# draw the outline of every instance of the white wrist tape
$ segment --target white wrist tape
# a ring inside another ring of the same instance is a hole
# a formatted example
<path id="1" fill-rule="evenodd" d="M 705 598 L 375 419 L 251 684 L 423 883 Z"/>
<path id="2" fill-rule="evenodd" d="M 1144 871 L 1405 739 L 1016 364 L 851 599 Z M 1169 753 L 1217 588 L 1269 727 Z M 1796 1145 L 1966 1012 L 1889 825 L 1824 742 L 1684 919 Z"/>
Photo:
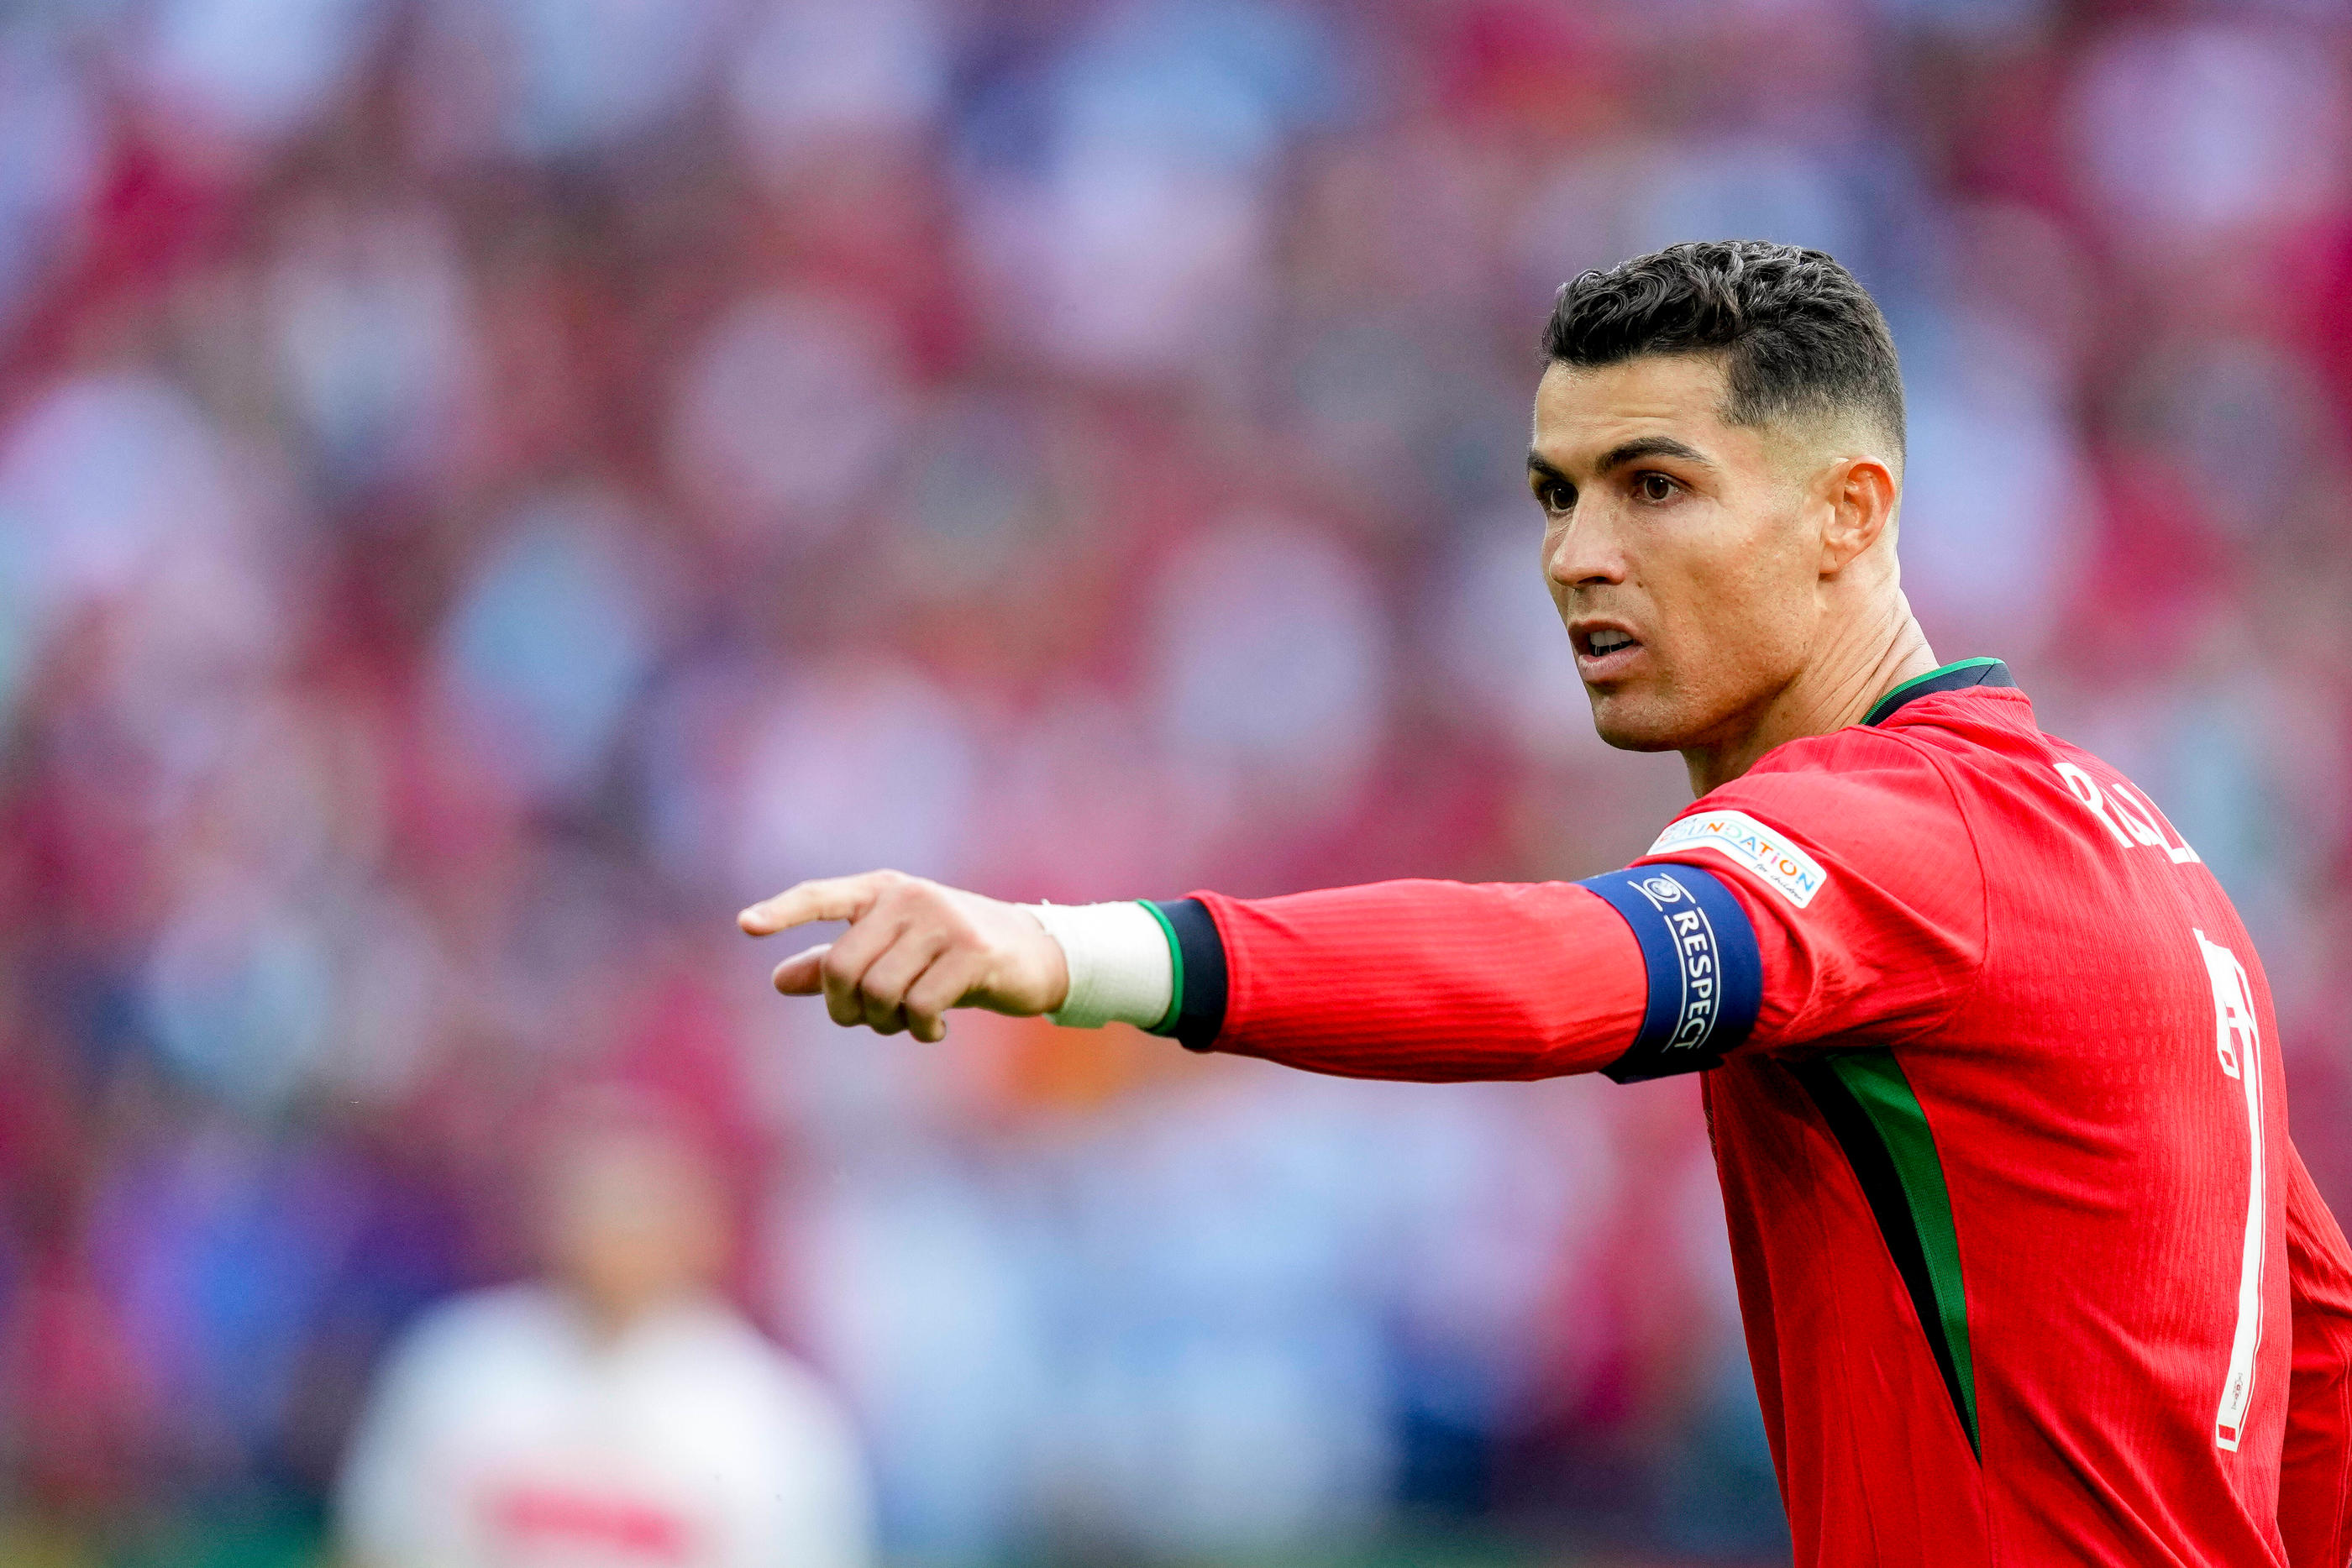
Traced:
<path id="1" fill-rule="evenodd" d="M 1160 1023 L 1171 1004 L 1174 983 L 1174 963 L 1166 932 L 1157 917 L 1137 902 L 1079 905 L 1023 904 L 1063 946 L 1069 972 L 1069 991 L 1063 1008 L 1048 1016 L 1055 1024 L 1090 1028 L 1118 1020 L 1147 1029 Z"/>

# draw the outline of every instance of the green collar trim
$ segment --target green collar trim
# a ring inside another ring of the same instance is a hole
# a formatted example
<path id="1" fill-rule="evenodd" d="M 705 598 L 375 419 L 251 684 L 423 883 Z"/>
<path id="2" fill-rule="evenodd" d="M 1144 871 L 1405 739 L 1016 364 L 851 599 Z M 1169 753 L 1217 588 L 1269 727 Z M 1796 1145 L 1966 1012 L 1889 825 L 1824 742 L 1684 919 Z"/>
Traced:
<path id="1" fill-rule="evenodd" d="M 1960 660 L 1904 682 L 1881 697 L 1862 722 L 1865 725 L 1878 725 L 1907 703 L 1930 695 L 1979 685 L 2014 688 L 2016 684 L 2001 660 L 1989 656 Z"/>

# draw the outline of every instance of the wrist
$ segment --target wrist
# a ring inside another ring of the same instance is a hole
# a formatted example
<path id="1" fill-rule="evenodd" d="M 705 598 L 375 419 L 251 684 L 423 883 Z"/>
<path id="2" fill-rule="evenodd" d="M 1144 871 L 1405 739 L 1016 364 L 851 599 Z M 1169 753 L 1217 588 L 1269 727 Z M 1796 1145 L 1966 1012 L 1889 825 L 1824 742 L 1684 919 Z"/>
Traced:
<path id="1" fill-rule="evenodd" d="M 1064 958 L 1067 981 L 1061 1002 L 1045 1015 L 1054 1022 L 1071 1027 L 1097 1027 L 1115 1020 L 1150 1030 L 1163 1022 L 1173 1003 L 1175 963 L 1164 925 L 1139 902 L 1076 905 L 1021 904 L 1055 941 Z"/>

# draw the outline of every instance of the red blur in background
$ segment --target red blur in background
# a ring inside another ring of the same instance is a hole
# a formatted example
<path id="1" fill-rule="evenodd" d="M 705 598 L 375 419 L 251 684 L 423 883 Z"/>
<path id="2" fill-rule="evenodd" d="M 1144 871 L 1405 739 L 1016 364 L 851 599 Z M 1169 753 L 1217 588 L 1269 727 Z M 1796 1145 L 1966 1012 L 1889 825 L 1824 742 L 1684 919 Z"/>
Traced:
<path id="1" fill-rule="evenodd" d="M 0 16 L 0 1563 L 294 1563 L 327 1552 L 335 1472 L 386 1346 L 431 1303 L 530 1270 L 525 1165 L 547 1108 L 597 1084 L 662 1103 L 728 1174 L 738 1304 L 841 1391 L 876 1476 L 894 1561 L 980 1563 L 1751 1561 L 1785 1557 L 1692 1082 L 1408 1087 L 1326 1082 L 1146 1040 L 962 1014 L 943 1048 L 846 1033 L 772 994 L 732 911 L 799 878 L 887 864 L 1024 900 L 1260 893 L 1390 875 L 1574 878 L 1623 862 L 1686 795 L 1676 759 L 1612 753 L 1592 737 L 1519 476 L 1542 313 L 1563 278 L 1685 237 L 1765 237 L 1832 251 L 1886 307 L 1910 388 L 1905 585 L 1941 658 L 2005 657 L 2050 727 L 2142 779 L 2239 903 L 2276 988 L 2300 1146 L 2338 1208 L 2352 1200 L 2346 747 L 2352 645 L 2352 99 L 2343 7 L 1859 0 L 1486 5 L 1431 0 L 48 0 Z"/>

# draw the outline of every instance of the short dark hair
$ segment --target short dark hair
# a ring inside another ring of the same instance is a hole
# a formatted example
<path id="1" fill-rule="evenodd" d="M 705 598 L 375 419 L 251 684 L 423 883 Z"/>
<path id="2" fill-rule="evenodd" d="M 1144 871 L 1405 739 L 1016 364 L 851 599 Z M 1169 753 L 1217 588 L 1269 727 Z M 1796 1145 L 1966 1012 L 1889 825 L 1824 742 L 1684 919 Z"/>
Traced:
<path id="1" fill-rule="evenodd" d="M 1860 412 L 1883 427 L 1900 451 L 1905 438 L 1904 399 L 1896 351 L 1884 318 L 1873 298 L 1845 268 L 1826 253 L 1759 240 L 1684 242 L 1608 268 L 1585 271 L 1560 288 L 1543 332 L 1543 350 L 1549 361 L 1580 366 L 1611 365 L 1644 354 L 1722 352 L 1727 358 L 1726 420 L 1751 426 L 1780 416 Z"/>

